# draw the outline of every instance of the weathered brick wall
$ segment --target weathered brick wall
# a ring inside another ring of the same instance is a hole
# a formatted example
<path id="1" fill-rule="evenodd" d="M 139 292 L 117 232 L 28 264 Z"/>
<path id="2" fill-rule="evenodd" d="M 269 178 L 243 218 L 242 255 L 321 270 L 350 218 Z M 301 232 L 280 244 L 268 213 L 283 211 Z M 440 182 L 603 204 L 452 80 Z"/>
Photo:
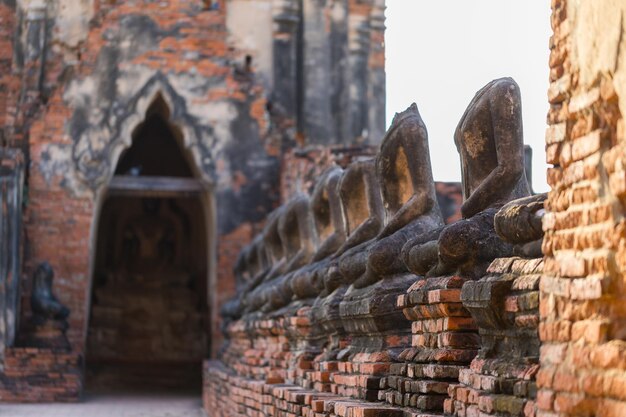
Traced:
<path id="1" fill-rule="evenodd" d="M 0 146 L 6 146 L 5 128 L 7 116 L 10 94 L 14 90 L 16 82 L 15 77 L 12 73 L 13 53 L 13 40 L 15 28 L 15 10 L 9 1 L 2 1 L 0 4 L 0 96 Z"/>
<path id="2" fill-rule="evenodd" d="M 3 370 L 0 376 L 0 400 L 6 402 L 74 402 L 78 400 L 82 391 L 81 357 L 75 354 L 39 348 L 11 348 L 6 351 Z"/>
<path id="3" fill-rule="evenodd" d="M 480 349 L 477 356 L 472 360 L 469 367 L 459 371 L 459 383 L 450 385 L 448 391 L 450 399 L 446 400 L 445 411 L 456 416 L 494 416 L 507 415 L 531 417 L 535 415 L 536 377 L 539 367 L 539 341 L 537 329 L 539 318 L 539 283 L 543 267 L 542 258 L 528 259 L 513 257 L 496 259 L 490 266 L 486 276 L 475 282 L 469 282 L 463 287 L 460 299 L 473 317 L 481 339 L 477 345 Z"/>
<path id="4" fill-rule="evenodd" d="M 541 282 L 540 324 L 541 352 L 541 369 L 537 378 L 539 390 L 537 400 L 538 416 L 626 416 L 625 332 L 624 289 L 624 184 L 624 95 L 626 87 L 623 68 L 624 54 L 622 42 L 624 5 L 620 2 L 605 4 L 587 1 L 552 0 L 554 34 L 551 39 L 548 129 L 546 137 L 547 162 L 553 165 L 548 171 L 548 181 L 551 187 L 544 224 L 546 236 L 543 248 L 545 255 L 544 275 Z"/>
<path id="5" fill-rule="evenodd" d="M 148 100 L 157 90 L 166 95 L 174 117 L 191 117 L 181 113 L 183 108 L 196 113 L 213 111 L 216 117 L 227 108 L 232 114 L 219 123 L 213 118 L 204 118 L 191 128 L 204 130 L 202 142 L 192 145 L 203 149 L 211 140 L 226 143 L 222 154 L 195 153 L 211 165 L 203 165 L 204 174 L 220 183 L 216 190 L 218 223 L 211 226 L 217 235 L 231 235 L 236 224 L 261 217 L 272 199 L 258 199 L 256 206 L 238 207 L 236 201 L 268 179 L 263 170 L 255 173 L 256 178 L 237 188 L 233 183 L 249 174 L 243 167 L 246 162 L 234 160 L 228 155 L 241 143 L 252 142 L 250 149 L 257 159 L 266 158 L 258 127 L 263 124 L 264 104 L 260 89 L 254 85 L 250 76 L 240 75 L 230 67 L 223 12 L 203 9 L 200 4 L 174 2 L 166 4 L 145 3 L 109 5 L 104 3 L 95 9 L 92 27 L 77 50 L 81 60 L 72 63 L 54 49 L 48 67 L 62 67 L 73 74 L 72 79 L 49 91 L 50 97 L 29 130 L 29 141 L 31 165 L 28 187 L 28 204 L 26 212 L 27 249 L 25 276 L 30 276 L 34 265 L 44 259 L 52 263 L 57 277 L 55 284 L 57 295 L 72 311 L 68 335 L 73 346 L 79 352 L 83 349 L 90 283 L 90 264 L 95 248 L 94 240 L 102 182 L 114 167 L 116 157 L 109 152 L 123 140 L 123 129 L 105 118 L 84 120 L 84 114 L 101 112 L 107 114 L 126 100 L 127 113 L 119 113 L 118 118 L 132 116 L 142 104 L 133 100 Z M 178 96 L 193 86 L 193 82 L 186 84 L 183 80 L 189 74 L 210 86 L 191 99 Z M 220 134 L 218 129 L 229 129 L 229 123 L 239 123 L 242 117 L 249 126 L 238 131 L 245 137 L 233 142 L 229 132 Z M 218 263 L 233 262 L 234 256 L 226 238 L 217 256 Z M 216 267 L 216 283 L 230 280 L 228 268 Z M 124 43 L 137 36 L 144 36 L 144 45 L 130 49 Z M 47 70 L 45 83 L 52 84 L 61 80 L 56 72 Z M 138 76 L 146 81 L 132 86 L 130 92 L 122 85 Z M 78 159 L 101 166 L 94 171 L 75 163 Z M 27 279 L 24 312 L 28 312 L 28 283 Z M 170 90 L 175 83 L 180 86 L 177 92 Z M 110 137 L 97 136 L 96 129 Z M 224 212 L 231 212 L 226 220 Z"/>

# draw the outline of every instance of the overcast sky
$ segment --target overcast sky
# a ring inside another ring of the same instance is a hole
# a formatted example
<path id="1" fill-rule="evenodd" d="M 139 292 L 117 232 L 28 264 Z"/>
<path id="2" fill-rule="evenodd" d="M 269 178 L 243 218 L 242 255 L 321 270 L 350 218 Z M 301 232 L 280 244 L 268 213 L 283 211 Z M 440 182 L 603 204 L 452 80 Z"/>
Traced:
<path id="1" fill-rule="evenodd" d="M 521 89 L 525 142 L 533 147 L 533 186 L 536 192 L 547 191 L 544 140 L 547 113 L 548 65 L 550 26 L 550 0 L 387 0 L 386 23 L 387 123 L 391 123 L 394 113 L 403 110 L 413 102 L 417 104 L 428 131 L 434 178 L 439 181 L 460 181 L 461 175 L 458 155 L 453 140 L 453 134 L 459 120 L 476 91 L 493 79 L 508 76 L 514 77 Z"/>

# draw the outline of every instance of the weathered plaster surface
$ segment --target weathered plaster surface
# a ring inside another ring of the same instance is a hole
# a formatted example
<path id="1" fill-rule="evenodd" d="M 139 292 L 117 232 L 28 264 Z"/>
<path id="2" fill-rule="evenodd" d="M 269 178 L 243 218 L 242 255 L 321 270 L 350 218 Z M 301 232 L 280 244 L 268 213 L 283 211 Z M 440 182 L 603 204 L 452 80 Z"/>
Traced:
<path id="1" fill-rule="evenodd" d="M 253 58 L 252 65 L 256 72 L 261 78 L 266 87 L 271 88 L 273 84 L 273 35 L 272 0 L 230 0 L 227 4 L 226 23 L 231 44 L 241 53 L 249 55 Z"/>
<path id="2" fill-rule="evenodd" d="M 599 80 L 602 74 L 609 74 L 613 76 L 615 88 L 620 98 L 620 110 L 622 114 L 626 114 L 626 29 L 625 25 L 626 9 L 626 0 L 603 0 L 601 8 L 594 0 L 574 0 L 567 3 L 567 12 L 571 37 L 572 50 L 570 56 L 578 70 L 579 82 L 582 87 L 590 87 Z"/>

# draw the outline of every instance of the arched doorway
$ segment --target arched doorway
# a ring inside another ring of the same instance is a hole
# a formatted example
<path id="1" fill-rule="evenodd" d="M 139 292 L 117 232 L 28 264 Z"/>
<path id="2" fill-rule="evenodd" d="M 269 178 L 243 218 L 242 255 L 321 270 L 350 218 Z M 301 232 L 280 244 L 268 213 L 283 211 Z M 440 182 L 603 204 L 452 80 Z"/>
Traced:
<path id="1" fill-rule="evenodd" d="M 86 356 L 86 384 L 88 390 L 185 389 L 201 390 L 201 361 L 209 355 L 209 322 L 207 292 L 209 233 L 206 212 L 207 190 L 194 172 L 192 160 L 181 145 L 182 133 L 169 123 L 169 110 L 160 95 L 148 109 L 145 119 L 133 132 L 132 145 L 121 156 L 102 202 L 98 223 L 92 283 L 90 316 Z"/>

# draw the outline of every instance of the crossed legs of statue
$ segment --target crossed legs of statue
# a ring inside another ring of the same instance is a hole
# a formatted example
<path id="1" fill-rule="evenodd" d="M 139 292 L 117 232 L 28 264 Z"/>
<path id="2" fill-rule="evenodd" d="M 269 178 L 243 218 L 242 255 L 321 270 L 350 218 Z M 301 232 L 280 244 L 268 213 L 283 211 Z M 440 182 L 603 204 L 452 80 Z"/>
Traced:
<path id="1" fill-rule="evenodd" d="M 354 288 L 364 288 L 373 284 L 379 281 L 385 277 L 410 271 L 401 256 L 404 245 L 409 241 L 416 236 L 428 236 L 432 241 L 439 233 L 442 227 L 438 227 L 433 230 L 433 219 L 427 216 L 425 216 L 414 221 L 391 235 L 376 241 L 368 252 L 368 257 L 365 271 L 354 283 Z"/>
<path id="2" fill-rule="evenodd" d="M 444 227 L 437 238 L 428 240 L 429 236 L 418 236 L 405 244 L 402 250 L 402 258 L 411 271 L 419 275 L 436 276 L 457 273 L 461 273 L 469 277 L 480 275 L 488 265 L 489 261 L 498 257 L 510 256 L 512 252 L 512 245 L 502 241 L 496 234 L 494 226 L 494 216 L 498 212 L 498 208 L 490 208 L 468 219 L 464 219 Z"/>

